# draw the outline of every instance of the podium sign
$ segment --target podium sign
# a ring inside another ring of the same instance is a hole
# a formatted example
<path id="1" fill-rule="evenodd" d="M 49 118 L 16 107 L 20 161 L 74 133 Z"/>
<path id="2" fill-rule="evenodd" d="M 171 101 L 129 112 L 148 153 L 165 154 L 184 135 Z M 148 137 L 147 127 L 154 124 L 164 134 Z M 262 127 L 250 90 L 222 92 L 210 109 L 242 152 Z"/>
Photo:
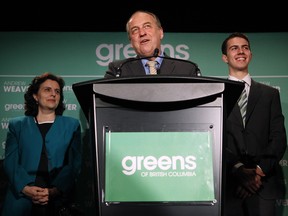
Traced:
<path id="1" fill-rule="evenodd" d="M 214 202 L 215 198 L 214 189 L 212 151 L 213 141 L 212 134 L 208 131 L 196 132 L 115 132 L 107 131 L 106 136 L 105 192 L 104 192 L 105 202 L 111 203 L 116 202 L 197 202 L 205 201 L 210 202 Z"/>

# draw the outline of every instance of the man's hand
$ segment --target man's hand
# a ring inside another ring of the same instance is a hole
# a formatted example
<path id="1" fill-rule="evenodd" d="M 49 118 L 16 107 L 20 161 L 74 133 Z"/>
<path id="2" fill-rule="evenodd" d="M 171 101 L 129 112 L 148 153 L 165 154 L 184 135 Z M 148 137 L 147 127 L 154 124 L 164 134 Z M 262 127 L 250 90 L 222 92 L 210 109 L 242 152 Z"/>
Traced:
<path id="1" fill-rule="evenodd" d="M 255 169 L 247 168 L 243 167 L 245 166 L 240 166 L 242 167 L 239 167 L 235 174 L 236 178 L 239 183 L 239 185 L 236 191 L 236 195 L 242 199 L 250 196 L 254 194 L 261 188 L 262 184 L 261 178 L 265 176 L 265 175 L 261 169 L 261 168 L 257 166 Z"/>

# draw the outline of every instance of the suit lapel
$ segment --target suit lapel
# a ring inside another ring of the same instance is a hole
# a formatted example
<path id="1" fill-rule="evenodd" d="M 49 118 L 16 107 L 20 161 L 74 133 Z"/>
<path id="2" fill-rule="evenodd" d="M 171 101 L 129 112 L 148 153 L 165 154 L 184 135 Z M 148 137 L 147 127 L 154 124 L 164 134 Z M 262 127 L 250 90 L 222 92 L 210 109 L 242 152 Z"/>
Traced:
<path id="1" fill-rule="evenodd" d="M 233 114 L 234 116 L 237 120 L 238 123 L 239 121 L 239 125 L 240 124 L 244 127 L 242 118 L 239 106 L 238 107 L 238 103 L 236 103 L 234 107 L 232 113 L 231 111 L 232 116 Z"/>
<path id="2" fill-rule="evenodd" d="M 252 80 L 251 79 L 251 83 L 250 90 L 248 100 L 246 116 L 246 123 L 248 123 L 251 115 L 252 114 L 256 104 L 257 104 L 257 102 L 261 96 L 262 92 L 261 91 L 261 86 L 257 83 Z"/>
<path id="3" fill-rule="evenodd" d="M 127 65 L 129 66 L 127 66 L 129 71 L 131 71 L 127 74 L 140 75 L 146 75 L 145 70 L 142 64 L 141 60 L 137 61 L 131 62 L 132 63 Z"/>
<path id="4" fill-rule="evenodd" d="M 163 59 L 160 69 L 160 74 L 164 75 L 167 74 L 172 74 L 175 68 L 175 63 L 173 59 L 169 60 L 171 59 L 168 60 L 166 59 Z"/>

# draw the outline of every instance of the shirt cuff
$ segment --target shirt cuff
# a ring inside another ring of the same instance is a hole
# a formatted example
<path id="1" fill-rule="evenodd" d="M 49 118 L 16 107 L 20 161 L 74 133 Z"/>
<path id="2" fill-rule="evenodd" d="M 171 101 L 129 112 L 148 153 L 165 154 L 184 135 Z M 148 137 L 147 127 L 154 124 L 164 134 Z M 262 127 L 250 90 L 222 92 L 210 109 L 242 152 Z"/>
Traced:
<path id="1" fill-rule="evenodd" d="M 232 172 L 234 173 L 238 170 L 237 169 L 244 165 L 244 164 L 240 162 L 236 164 L 233 166 L 233 168 Z"/>

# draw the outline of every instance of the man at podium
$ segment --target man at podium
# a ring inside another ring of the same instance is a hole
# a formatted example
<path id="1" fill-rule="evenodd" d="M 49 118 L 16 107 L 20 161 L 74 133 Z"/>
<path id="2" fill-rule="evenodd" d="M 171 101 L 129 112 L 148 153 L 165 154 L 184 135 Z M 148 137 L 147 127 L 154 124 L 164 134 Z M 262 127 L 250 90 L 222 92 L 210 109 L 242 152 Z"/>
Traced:
<path id="1" fill-rule="evenodd" d="M 202 76 L 197 64 L 187 60 L 171 58 L 161 50 L 161 42 L 164 36 L 163 28 L 159 19 L 154 13 L 147 11 L 135 11 L 126 24 L 126 30 L 132 47 L 135 51 L 137 55 L 136 57 L 123 60 L 118 60 L 109 63 L 108 68 L 105 74 L 104 78 L 109 78 L 133 76 L 155 75 L 159 74 L 163 75 Z M 150 71 L 149 62 L 154 62 L 155 68 Z"/>

